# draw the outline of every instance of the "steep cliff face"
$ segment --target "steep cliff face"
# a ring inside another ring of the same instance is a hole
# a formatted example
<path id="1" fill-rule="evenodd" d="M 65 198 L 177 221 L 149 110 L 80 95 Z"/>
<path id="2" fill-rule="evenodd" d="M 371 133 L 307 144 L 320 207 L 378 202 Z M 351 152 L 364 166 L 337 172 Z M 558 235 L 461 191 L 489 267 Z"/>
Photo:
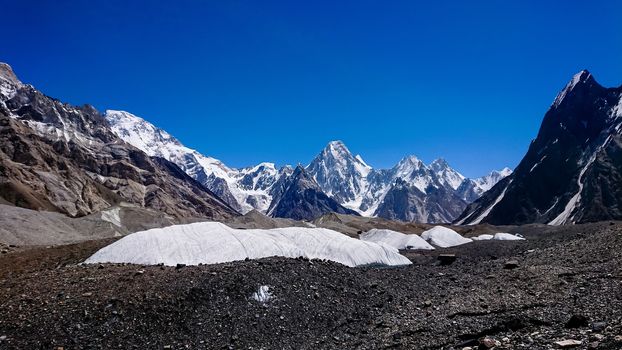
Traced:
<path id="1" fill-rule="evenodd" d="M 622 218 L 622 152 L 620 148 L 622 144 L 621 132 L 622 124 L 622 88 L 603 88 L 588 71 L 582 71 L 574 76 L 558 95 L 545 116 L 536 139 L 531 144 L 528 151 L 512 175 L 498 184 L 467 208 L 456 222 L 470 224 L 485 222 L 493 224 L 519 224 L 536 222 L 556 225 Z"/>

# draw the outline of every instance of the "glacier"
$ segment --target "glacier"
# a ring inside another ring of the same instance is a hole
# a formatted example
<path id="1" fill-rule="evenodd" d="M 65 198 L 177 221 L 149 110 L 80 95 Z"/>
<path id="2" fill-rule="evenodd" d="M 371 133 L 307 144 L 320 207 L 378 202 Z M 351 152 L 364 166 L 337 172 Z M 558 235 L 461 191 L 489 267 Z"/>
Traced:
<path id="1" fill-rule="evenodd" d="M 384 245 L 358 240 L 329 229 L 292 227 L 272 229 L 234 229 L 217 222 L 200 222 L 190 224 L 176 225 L 133 233 L 99 250 L 85 261 L 86 264 L 105 263 L 127 263 L 149 265 L 163 264 L 169 266 L 184 265 L 213 264 L 250 259 L 256 259 L 276 256 L 290 258 L 326 259 L 352 267 L 366 265 L 375 265 L 398 266 L 411 264 L 410 260 L 399 254 L 397 249 Z"/>

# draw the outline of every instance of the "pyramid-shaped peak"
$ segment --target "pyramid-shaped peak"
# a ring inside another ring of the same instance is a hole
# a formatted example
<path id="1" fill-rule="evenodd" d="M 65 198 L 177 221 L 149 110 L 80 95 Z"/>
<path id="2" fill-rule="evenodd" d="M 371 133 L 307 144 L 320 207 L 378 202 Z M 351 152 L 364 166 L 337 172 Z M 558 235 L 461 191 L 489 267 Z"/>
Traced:
<path id="1" fill-rule="evenodd" d="M 325 149 L 326 153 L 330 153 L 334 156 L 337 157 L 341 155 L 351 156 L 351 154 L 349 150 L 342 141 L 338 140 L 334 140 L 336 141 L 330 141 L 326 147 Z"/>
<path id="2" fill-rule="evenodd" d="M 570 93 L 577 89 L 594 87 L 598 87 L 602 88 L 596 81 L 591 73 L 587 70 L 582 70 L 575 74 L 560 93 L 558 94 L 553 103 L 553 107 L 558 107 Z"/>
<path id="3" fill-rule="evenodd" d="M 343 141 L 339 140 L 332 140 L 334 141 L 330 141 L 327 146 L 330 147 L 345 147 L 345 145 Z"/>
<path id="4" fill-rule="evenodd" d="M 568 85 L 571 89 L 581 83 L 587 83 L 585 82 L 595 81 L 593 76 L 592 75 L 589 71 L 584 69 L 574 75 Z"/>

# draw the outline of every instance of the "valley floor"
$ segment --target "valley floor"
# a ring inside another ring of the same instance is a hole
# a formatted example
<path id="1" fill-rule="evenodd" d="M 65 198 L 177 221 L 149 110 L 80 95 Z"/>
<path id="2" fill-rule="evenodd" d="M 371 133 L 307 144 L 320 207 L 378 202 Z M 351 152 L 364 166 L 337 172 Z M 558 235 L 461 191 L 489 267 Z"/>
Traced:
<path id="1" fill-rule="evenodd" d="M 525 241 L 479 241 L 453 248 L 404 253 L 414 262 L 411 266 L 389 269 L 372 267 L 352 268 L 329 262 L 273 258 L 215 265 L 178 268 L 128 265 L 77 265 L 111 240 L 95 241 L 49 248 L 7 248 L 8 253 L 0 254 L 0 349 L 223 349 L 373 349 L 392 348 L 415 349 L 460 349 L 478 346 L 482 337 L 490 337 L 499 342 L 497 349 L 537 349 L 560 348 L 554 343 L 565 340 L 581 341 L 577 348 L 622 349 L 622 223 L 602 223 L 562 227 L 525 226 L 517 229 L 529 239 Z M 260 286 L 267 286 L 272 298 L 263 303 L 251 298 Z M 438 265 L 438 254 L 456 253 L 457 260 L 449 265 Z M 508 260 L 517 260 L 518 267 L 507 266 Z"/>

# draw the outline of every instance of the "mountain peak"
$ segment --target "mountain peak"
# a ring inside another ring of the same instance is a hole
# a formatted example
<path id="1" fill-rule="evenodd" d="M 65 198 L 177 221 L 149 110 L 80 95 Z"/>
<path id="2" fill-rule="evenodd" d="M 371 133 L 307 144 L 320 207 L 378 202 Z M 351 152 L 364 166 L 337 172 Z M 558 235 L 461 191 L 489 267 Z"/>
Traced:
<path id="1" fill-rule="evenodd" d="M 338 140 L 333 140 L 335 141 L 330 141 L 327 145 L 324 150 L 324 154 L 327 155 L 332 155 L 332 157 L 337 159 L 340 158 L 348 157 L 348 158 L 352 157 L 352 154 L 342 141 Z"/>
<path id="2" fill-rule="evenodd" d="M 567 88 L 573 89 L 578 85 L 582 83 L 595 82 L 595 80 L 592 75 L 589 71 L 584 69 L 574 75 L 568 84 Z"/>
<path id="3" fill-rule="evenodd" d="M 497 172 L 504 177 L 509 176 L 514 171 L 508 167 L 504 167 L 504 168 L 498 171 Z"/>
<path id="4" fill-rule="evenodd" d="M 340 140 L 332 140 L 334 141 L 330 141 L 327 146 L 330 147 L 345 147 L 345 144 Z"/>
<path id="5" fill-rule="evenodd" d="M 435 168 L 437 168 L 442 169 L 450 167 L 447 161 L 443 158 L 439 158 L 435 160 L 429 165 L 434 169 Z"/>
<path id="6" fill-rule="evenodd" d="M 15 74 L 12 68 L 9 64 L 1 62 L 0 63 L 0 78 L 6 80 L 15 85 L 20 85 L 22 84 Z"/>
<path id="7" fill-rule="evenodd" d="M 410 155 L 405 157 L 397 164 L 400 165 L 405 165 L 407 164 L 415 166 L 417 168 L 425 166 L 423 162 L 417 156 L 413 155 Z"/>
<path id="8" fill-rule="evenodd" d="M 564 88 L 557 96 L 554 101 L 553 106 L 558 107 L 569 93 L 573 91 L 578 87 L 589 85 L 595 85 L 600 86 L 589 71 L 584 69 L 574 75 Z"/>

